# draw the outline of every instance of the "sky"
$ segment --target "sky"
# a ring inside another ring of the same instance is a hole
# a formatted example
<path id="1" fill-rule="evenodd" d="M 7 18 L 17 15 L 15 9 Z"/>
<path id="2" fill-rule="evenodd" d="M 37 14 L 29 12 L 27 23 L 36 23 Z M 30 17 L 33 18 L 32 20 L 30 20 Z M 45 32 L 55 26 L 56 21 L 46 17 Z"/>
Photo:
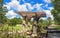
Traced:
<path id="1" fill-rule="evenodd" d="M 52 5 L 51 0 L 4 0 L 4 2 L 3 6 L 6 7 L 7 7 L 8 11 L 6 14 L 7 18 L 11 19 L 16 17 L 17 18 L 22 17 L 20 15 L 15 13 L 16 12 L 24 11 L 35 12 L 40 12 L 44 11 L 46 14 L 46 18 L 51 17 L 52 20 L 53 18 L 53 14 L 52 16 L 51 11 L 53 8 L 53 3 Z"/>

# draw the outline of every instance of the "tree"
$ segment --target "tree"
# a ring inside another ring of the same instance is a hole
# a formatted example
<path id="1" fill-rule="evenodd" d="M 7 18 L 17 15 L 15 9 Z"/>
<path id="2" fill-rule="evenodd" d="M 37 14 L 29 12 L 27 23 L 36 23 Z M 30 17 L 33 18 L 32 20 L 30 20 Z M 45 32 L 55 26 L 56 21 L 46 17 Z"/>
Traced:
<path id="1" fill-rule="evenodd" d="M 60 0 L 54 0 L 52 1 L 54 8 L 51 12 L 53 14 L 55 22 L 58 24 L 60 24 Z"/>
<path id="2" fill-rule="evenodd" d="M 4 32 L 3 28 L 4 29 L 4 26 L 3 26 L 7 22 L 7 17 L 5 15 L 7 11 L 6 10 L 7 10 L 7 6 L 6 9 L 3 8 L 3 0 L 0 0 L 0 27 L 1 27 L 1 31 Z M 4 11 L 5 10 L 5 11 Z"/>
<path id="3" fill-rule="evenodd" d="M 12 26 L 12 31 L 13 29 L 13 27 L 17 25 L 18 24 L 22 24 L 22 19 L 20 18 L 14 18 L 12 19 L 7 19 L 7 22 L 8 26 Z"/>
<path id="4" fill-rule="evenodd" d="M 46 20 L 40 20 L 38 24 L 40 28 L 40 32 L 42 33 L 46 33 L 47 32 L 46 29 L 47 31 L 49 24 L 48 26 L 49 22 Z"/>
<path id="5" fill-rule="evenodd" d="M 7 20 L 6 15 L 5 17 L 6 12 L 5 11 L 7 10 L 3 11 L 4 10 L 3 7 L 3 0 L 0 0 L 0 25 L 5 24 Z"/>

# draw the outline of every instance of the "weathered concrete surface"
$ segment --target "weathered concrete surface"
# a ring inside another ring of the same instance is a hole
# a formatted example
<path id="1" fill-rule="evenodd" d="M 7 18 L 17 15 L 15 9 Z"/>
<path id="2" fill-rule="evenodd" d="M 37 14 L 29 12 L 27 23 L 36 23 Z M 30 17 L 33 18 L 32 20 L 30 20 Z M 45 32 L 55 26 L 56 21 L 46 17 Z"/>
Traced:
<path id="1" fill-rule="evenodd" d="M 57 26 L 53 24 L 49 26 L 48 29 L 48 37 L 46 38 L 60 38 L 60 31 L 58 29 L 57 31 L 55 27 Z"/>
<path id="2" fill-rule="evenodd" d="M 48 37 L 46 38 L 60 38 L 60 33 L 48 33 Z"/>

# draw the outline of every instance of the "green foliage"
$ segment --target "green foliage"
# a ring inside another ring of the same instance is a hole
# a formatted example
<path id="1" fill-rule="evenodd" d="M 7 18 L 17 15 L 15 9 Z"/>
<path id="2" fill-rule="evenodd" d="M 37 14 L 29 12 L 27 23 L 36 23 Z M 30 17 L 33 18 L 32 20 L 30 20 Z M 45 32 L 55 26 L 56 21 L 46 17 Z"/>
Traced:
<path id="1" fill-rule="evenodd" d="M 18 24 L 22 24 L 22 19 L 20 18 L 16 19 L 18 20 Z"/>
<path id="2" fill-rule="evenodd" d="M 47 31 L 48 25 L 49 24 L 47 20 L 40 20 L 40 22 L 38 24 L 40 28 L 40 32 L 43 33 L 45 32 L 46 29 Z"/>
<path id="3" fill-rule="evenodd" d="M 9 31 L 14 31 L 12 30 L 18 31 L 21 31 L 22 29 L 22 25 L 17 25 L 13 27 L 13 30 L 12 27 L 13 26 L 9 26 Z"/>
<path id="4" fill-rule="evenodd" d="M 0 23 L 5 23 L 7 21 L 6 18 L 7 20 L 6 16 L 0 13 Z"/>
<path id="5" fill-rule="evenodd" d="M 60 25 L 56 25 L 55 28 L 56 30 L 60 31 Z"/>
<path id="6" fill-rule="evenodd" d="M 0 0 L 0 2 L 4 3 L 3 2 L 3 0 Z"/>
<path id="7" fill-rule="evenodd" d="M 57 11 L 57 10 L 53 10 L 51 11 L 54 17 L 55 22 L 58 24 L 60 24 L 60 12 Z"/>
<path id="8" fill-rule="evenodd" d="M 14 30 L 14 26 L 16 26 L 16 25 L 21 23 L 22 21 L 20 19 L 16 18 L 12 19 L 7 19 L 7 23 L 9 26 L 7 27 L 12 28 L 9 30 L 13 31 Z M 19 30 L 17 26 L 16 29 L 18 29 Z M 12 27 L 9 27 L 10 26 Z"/>
<path id="9" fill-rule="evenodd" d="M 3 32 L 1 32 L 1 30 L 2 28 L 0 27 L 0 38 L 30 38 L 31 37 L 25 34 L 23 35 L 22 33 L 21 34 L 17 32 L 16 31 L 21 31 L 22 30 L 22 25 L 19 24 L 13 27 L 13 29 L 12 29 L 12 26 L 8 26 L 8 24 L 4 25 L 4 27 L 3 27 Z M 11 35 L 10 33 L 8 34 L 8 32 L 13 32 Z M 13 31 L 15 31 L 16 33 L 14 33 Z M 7 31 L 9 31 L 7 32 Z"/>
<path id="10" fill-rule="evenodd" d="M 6 34 L 5 32 L 0 34 L 0 38 L 29 38 L 31 37 L 25 34 L 24 36 L 21 34 L 17 33 L 13 34 L 15 33 L 11 34 Z"/>
<path id="11" fill-rule="evenodd" d="M 21 34 L 17 32 L 15 33 L 13 33 L 12 37 L 11 34 L 7 37 L 12 38 L 10 37 L 14 38 L 29 38 L 31 37 L 26 34 L 21 33 Z"/>
<path id="12" fill-rule="evenodd" d="M 4 32 L 8 30 L 8 25 L 2 25 L 4 26 L 0 26 L 0 30 L 2 30 Z"/>
<path id="13" fill-rule="evenodd" d="M 54 17 L 55 22 L 58 24 L 60 24 L 60 0 L 56 0 L 52 1 L 52 2 L 54 6 L 54 10 L 53 8 L 52 13 Z"/>
<path id="14" fill-rule="evenodd" d="M 52 23 L 51 17 L 48 17 L 47 21 L 48 19 L 48 25 L 51 25 Z"/>
<path id="15" fill-rule="evenodd" d="M 54 9 L 60 12 L 60 0 L 54 0 L 53 2 L 52 0 L 53 6 L 54 4 Z"/>
<path id="16" fill-rule="evenodd" d="M 7 24 L 11 26 L 15 26 L 17 24 L 22 24 L 22 19 L 20 18 L 16 18 L 12 19 L 8 19 L 7 21 Z"/>
<path id="17" fill-rule="evenodd" d="M 0 0 L 0 5 L 1 3 L 0 10 L 0 22 L 1 24 L 5 24 L 7 21 L 7 19 L 5 15 L 7 11 L 5 13 L 3 10 L 3 0 Z"/>
<path id="18" fill-rule="evenodd" d="M 40 20 L 39 25 L 41 27 L 49 26 L 48 25 L 48 21 L 46 20 Z"/>

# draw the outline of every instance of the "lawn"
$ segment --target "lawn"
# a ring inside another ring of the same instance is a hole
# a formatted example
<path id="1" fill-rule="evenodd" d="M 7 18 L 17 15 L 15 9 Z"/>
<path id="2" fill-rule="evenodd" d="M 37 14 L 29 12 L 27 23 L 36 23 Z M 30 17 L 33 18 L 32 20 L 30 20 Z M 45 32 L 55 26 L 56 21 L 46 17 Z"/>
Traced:
<path id="1" fill-rule="evenodd" d="M 6 24 L 4 26 L 0 26 L 0 30 L 4 30 L 5 32 L 5 30 L 12 31 L 14 30 L 15 31 L 19 30 L 20 32 L 23 28 L 24 27 L 20 24 L 18 24 L 14 26 L 10 26 Z M 32 26 L 30 26 L 30 29 L 32 29 Z M 26 29 L 28 28 L 27 26 Z"/>
<path id="2" fill-rule="evenodd" d="M 58 25 L 55 27 L 59 32 L 60 30 L 60 25 Z"/>

